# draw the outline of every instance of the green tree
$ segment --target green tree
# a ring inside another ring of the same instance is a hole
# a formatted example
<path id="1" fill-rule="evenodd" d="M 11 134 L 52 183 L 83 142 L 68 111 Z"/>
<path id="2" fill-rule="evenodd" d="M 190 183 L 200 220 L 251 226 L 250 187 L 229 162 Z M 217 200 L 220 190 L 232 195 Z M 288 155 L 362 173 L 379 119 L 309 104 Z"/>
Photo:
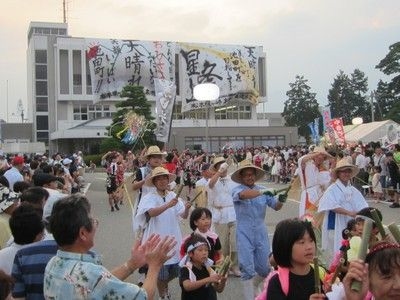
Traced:
<path id="1" fill-rule="evenodd" d="M 397 101 L 386 115 L 386 119 L 390 119 L 398 123 L 400 123 L 400 101 Z"/>
<path id="2" fill-rule="evenodd" d="M 332 84 L 332 88 L 328 91 L 328 102 L 331 109 L 332 117 L 333 118 L 343 117 L 344 124 L 350 124 L 352 119 L 355 117 L 363 117 L 366 122 L 370 121 L 370 106 L 368 102 L 368 97 L 366 93 L 368 89 L 367 79 L 362 71 L 355 69 L 350 77 L 341 70 Z"/>
<path id="3" fill-rule="evenodd" d="M 130 84 L 124 87 L 119 96 L 126 99 L 117 103 L 116 106 L 118 109 L 113 118 L 112 124 L 107 128 L 110 133 L 111 137 L 102 141 L 101 148 L 102 152 L 104 152 L 115 149 L 125 150 L 133 149 L 131 150 L 141 149 L 147 145 L 157 144 L 155 140 L 154 130 L 157 125 L 153 122 L 154 118 L 151 113 L 151 103 L 147 100 L 143 86 L 132 85 Z M 143 135 L 142 139 L 138 139 L 134 146 L 125 144 L 120 141 L 124 134 L 117 136 L 124 128 L 124 116 L 131 111 L 135 112 L 138 115 L 144 116 L 149 123 Z"/>
<path id="4" fill-rule="evenodd" d="M 299 134 L 305 137 L 308 142 L 310 138 L 310 131 L 307 124 L 314 121 L 320 114 L 318 109 L 319 105 L 316 99 L 316 93 L 312 92 L 310 86 L 307 85 L 308 80 L 304 79 L 304 76 L 296 75 L 294 84 L 289 82 L 290 90 L 286 92 L 288 98 L 284 104 L 284 109 L 282 115 L 285 120 L 286 126 L 298 126 Z"/>
<path id="5" fill-rule="evenodd" d="M 394 76 L 388 84 L 388 90 L 392 91 L 392 93 L 396 99 L 396 100 L 400 100 L 400 46 L 400 42 L 396 42 L 389 47 L 389 52 L 379 63 L 376 67 L 378 69 L 388 76 Z"/>
<path id="6" fill-rule="evenodd" d="M 396 98 L 393 94 L 391 89 L 390 88 L 389 83 L 388 83 L 381 80 L 378 83 L 377 88 L 374 94 L 375 99 L 374 106 L 375 116 L 375 120 L 383 120 L 387 119 L 387 116 L 390 110 L 392 109 L 396 102 Z"/>

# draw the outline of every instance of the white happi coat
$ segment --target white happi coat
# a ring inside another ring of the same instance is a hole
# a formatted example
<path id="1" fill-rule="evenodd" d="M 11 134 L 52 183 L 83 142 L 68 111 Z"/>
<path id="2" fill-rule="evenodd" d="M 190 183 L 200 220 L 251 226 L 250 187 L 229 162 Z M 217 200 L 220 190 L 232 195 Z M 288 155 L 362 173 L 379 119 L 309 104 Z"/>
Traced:
<path id="1" fill-rule="evenodd" d="M 318 212 L 324 212 L 325 214 L 321 230 L 322 232 L 322 250 L 327 250 L 333 253 L 339 250 L 341 246 L 343 228 L 346 228 L 347 223 L 352 218 L 346 215 L 335 213 L 334 226 L 334 230 L 328 230 L 328 218 L 329 212 L 337 208 L 342 208 L 353 212 L 357 212 L 364 208 L 368 207 L 366 200 L 360 192 L 350 184 L 346 186 L 338 179 L 331 185 L 330 185 L 323 195 L 320 200 Z"/>

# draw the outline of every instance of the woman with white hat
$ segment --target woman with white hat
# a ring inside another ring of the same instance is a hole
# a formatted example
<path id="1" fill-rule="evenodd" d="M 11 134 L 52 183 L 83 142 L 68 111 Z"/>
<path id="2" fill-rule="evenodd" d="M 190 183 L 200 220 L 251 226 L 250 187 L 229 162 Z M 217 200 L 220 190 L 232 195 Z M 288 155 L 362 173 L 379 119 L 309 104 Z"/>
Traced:
<path id="1" fill-rule="evenodd" d="M 325 258 L 329 261 L 333 258 L 333 254 L 341 248 L 342 232 L 346 227 L 348 221 L 356 216 L 357 212 L 364 208 L 369 207 L 361 192 L 351 185 L 351 179 L 355 177 L 360 170 L 346 159 L 343 159 L 338 162 L 336 166 L 332 171 L 332 175 L 336 181 L 331 185 L 330 185 L 321 198 L 319 203 L 318 212 L 324 212 L 324 220 L 321 228 L 322 234 L 322 243 L 321 248 L 324 254 Z"/>
<path id="2" fill-rule="evenodd" d="M 309 214 L 314 215 L 318 208 L 318 202 L 324 192 L 331 182 L 331 178 L 329 170 L 326 167 L 325 162 L 332 157 L 323 147 L 316 146 L 311 153 L 305 155 L 300 158 L 298 164 L 298 174 L 301 185 L 301 192 L 299 210 L 299 217 Z"/>
<path id="3" fill-rule="evenodd" d="M 187 218 L 191 204 L 188 201 L 185 205 L 181 198 L 177 198 L 176 194 L 168 189 L 170 183 L 175 180 L 176 175 L 169 173 L 164 167 L 157 167 L 152 170 L 150 175 L 145 180 L 145 185 L 155 189 L 144 196 L 139 204 L 135 221 L 135 227 L 144 229 L 142 240 L 146 240 L 154 233 L 159 234 L 162 238 L 168 236 L 173 236 L 177 242 L 174 254 L 170 259 L 165 262 L 159 274 L 157 285 L 160 299 L 169 299 L 168 286 L 169 281 L 170 281 L 178 276 L 178 264 L 180 260 L 179 251 L 182 239 L 182 235 L 179 223 L 179 217 Z"/>

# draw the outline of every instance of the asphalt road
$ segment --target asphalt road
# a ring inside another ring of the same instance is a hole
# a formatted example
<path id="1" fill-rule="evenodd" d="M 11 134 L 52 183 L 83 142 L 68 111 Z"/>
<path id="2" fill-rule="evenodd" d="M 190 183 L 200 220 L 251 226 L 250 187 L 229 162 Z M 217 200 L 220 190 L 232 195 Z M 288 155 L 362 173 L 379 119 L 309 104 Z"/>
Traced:
<path id="1" fill-rule="evenodd" d="M 129 256 L 133 241 L 132 218 L 132 212 L 129 204 L 125 203 L 121 207 L 120 211 L 110 212 L 105 186 L 106 173 L 86 173 L 85 177 L 87 184 L 87 190 L 86 194 L 92 205 L 92 213 L 101 221 L 95 239 L 95 251 L 102 255 L 103 263 L 109 270 L 126 261 Z M 297 217 L 298 213 L 298 202 L 289 200 L 279 212 L 268 209 L 265 222 L 271 239 L 276 225 L 280 220 L 287 218 Z M 226 287 L 223 293 L 219 294 L 218 299 L 222 300 L 235 299 L 241 299 L 241 291 L 240 278 L 229 277 Z M 379 208 L 383 214 L 383 219 L 385 224 L 389 224 L 393 221 L 399 223 L 399 218 L 400 208 L 396 209 L 389 208 L 387 204 L 370 201 L 369 205 Z M 170 291 L 174 299 L 180 299 L 180 289 L 177 278 L 170 283 Z M 181 228 L 185 236 L 190 232 L 188 220 L 183 220 Z M 137 282 L 138 276 L 136 272 L 127 280 L 134 283 Z M 261 182 L 264 186 L 276 188 L 281 188 L 285 185 L 272 185 L 265 182 Z M 132 192 L 131 197 L 136 198 Z"/>

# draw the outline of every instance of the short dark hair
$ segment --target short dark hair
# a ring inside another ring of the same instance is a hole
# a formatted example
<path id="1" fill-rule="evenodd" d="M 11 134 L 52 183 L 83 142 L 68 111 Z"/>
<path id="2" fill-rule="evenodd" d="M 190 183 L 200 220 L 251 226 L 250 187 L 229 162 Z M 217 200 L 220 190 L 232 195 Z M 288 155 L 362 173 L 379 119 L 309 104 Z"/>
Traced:
<path id="1" fill-rule="evenodd" d="M 371 250 L 364 261 L 368 264 L 369 273 L 375 270 L 383 275 L 389 275 L 395 270 L 400 268 L 400 250 L 398 246 L 392 247 L 384 247 L 385 242 L 381 242 L 382 246 L 379 250 Z"/>
<path id="2" fill-rule="evenodd" d="M 190 227 L 193 231 L 196 230 L 197 226 L 193 223 L 198 220 L 203 216 L 201 215 L 205 214 L 207 217 L 212 218 L 212 214 L 210 210 L 208 208 L 204 207 L 196 207 L 192 212 L 190 216 Z"/>
<path id="3" fill-rule="evenodd" d="M 37 235 L 44 231 L 44 225 L 42 221 L 42 217 L 32 205 L 28 204 L 20 204 L 13 212 L 9 220 L 10 229 L 14 238 L 15 243 L 22 245 L 28 244 L 34 242 Z"/>
<path id="4" fill-rule="evenodd" d="M 276 262 L 279 266 L 288 268 L 292 267 L 292 250 L 294 243 L 303 237 L 306 232 L 308 232 L 312 240 L 316 243 L 316 238 L 311 223 L 307 221 L 303 221 L 299 219 L 295 218 L 296 219 L 287 219 L 279 222 L 276 227 L 273 238 L 272 247 L 273 255 Z"/>
<path id="5" fill-rule="evenodd" d="M 374 219 L 371 212 L 374 210 L 376 211 L 381 222 L 383 218 L 382 214 L 379 209 L 372 207 L 366 207 L 357 212 L 357 216 L 359 216 L 366 217 L 374 221 Z M 372 227 L 375 228 L 378 226 L 373 221 Z M 356 222 L 358 219 L 356 216 Z M 362 219 L 361 217 L 360 219 Z"/>
<path id="6" fill-rule="evenodd" d="M 49 192 L 44 188 L 39 186 L 33 186 L 35 187 L 30 187 L 23 192 L 20 197 L 21 202 L 24 202 L 34 204 L 41 204 L 43 199 L 47 200 L 49 196 Z"/>
<path id="7" fill-rule="evenodd" d="M 93 227 L 91 220 L 89 216 L 90 210 L 90 204 L 87 198 L 80 194 L 74 194 L 56 202 L 53 207 L 49 223 L 51 231 L 56 241 L 59 246 L 71 245 L 75 242 L 79 235 L 79 231 L 82 226 L 91 231 Z"/>
<path id="8" fill-rule="evenodd" d="M 19 193 L 21 193 L 28 189 L 31 185 L 31 184 L 25 181 L 17 181 L 16 183 L 15 181 L 13 188 L 14 192 Z"/>

